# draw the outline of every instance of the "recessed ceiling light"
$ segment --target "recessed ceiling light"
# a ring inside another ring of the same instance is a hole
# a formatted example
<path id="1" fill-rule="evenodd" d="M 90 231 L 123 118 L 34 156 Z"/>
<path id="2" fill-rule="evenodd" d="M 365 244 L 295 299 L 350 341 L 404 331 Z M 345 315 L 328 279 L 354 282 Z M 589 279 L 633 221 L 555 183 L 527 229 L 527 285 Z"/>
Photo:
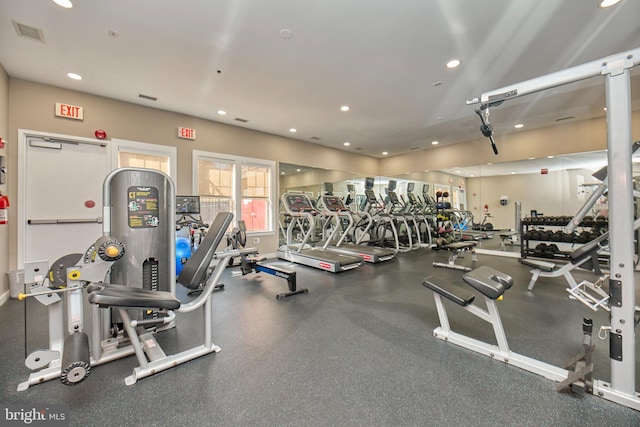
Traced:
<path id="1" fill-rule="evenodd" d="M 53 0 L 54 3 L 64 8 L 72 8 L 73 6 L 72 2 L 69 0 Z"/>
<path id="2" fill-rule="evenodd" d="M 296 169 L 297 172 L 300 172 L 302 170 L 300 169 Z"/>
<path id="3" fill-rule="evenodd" d="M 292 133 L 298 132 L 297 131 L 297 129 L 295 128 L 291 128 L 288 130 Z"/>
<path id="4" fill-rule="evenodd" d="M 450 69 L 458 67 L 461 63 L 461 61 L 457 59 L 453 59 L 446 63 L 447 68 L 451 68 Z"/>
<path id="5" fill-rule="evenodd" d="M 283 171 L 279 174 L 283 175 L 287 174 Z"/>
<path id="6" fill-rule="evenodd" d="M 382 155 L 388 155 L 388 152 L 384 151 L 383 153 L 382 151 Z"/>
<path id="7" fill-rule="evenodd" d="M 475 177 L 475 175 L 473 174 L 468 175 L 471 177 Z"/>
<path id="8" fill-rule="evenodd" d="M 288 29 L 282 29 L 280 32 L 280 36 L 284 39 L 290 39 L 293 37 L 293 33 L 292 30 Z"/>
<path id="9" fill-rule="evenodd" d="M 529 157 L 528 160 L 533 160 L 536 158 L 534 157 Z"/>
<path id="10" fill-rule="evenodd" d="M 515 127 L 514 128 L 518 129 L 523 128 L 524 125 L 522 124 L 517 124 L 513 126 Z"/>
<path id="11" fill-rule="evenodd" d="M 602 0 L 599 5 L 600 8 L 607 8 L 615 5 L 621 1 L 622 0 Z"/>
<path id="12" fill-rule="evenodd" d="M 74 80 L 82 80 L 82 76 L 79 76 L 81 75 L 74 73 L 71 72 L 67 73 L 67 75 L 68 77 Z"/>
<path id="13" fill-rule="evenodd" d="M 226 115 L 227 113 L 226 111 L 222 110 L 218 110 L 217 113 L 219 115 Z"/>
<path id="14" fill-rule="evenodd" d="M 343 145 L 346 146 L 350 146 L 351 145 L 350 142 L 346 141 L 348 142 L 344 142 Z"/>
<path id="15" fill-rule="evenodd" d="M 345 112 L 350 110 L 350 107 L 348 105 L 344 105 L 340 107 L 341 111 Z"/>
<path id="16" fill-rule="evenodd" d="M 547 158 L 551 159 L 555 157 L 553 156 L 547 156 Z"/>
<path id="17" fill-rule="evenodd" d="M 438 145 L 439 143 L 439 141 L 432 141 L 431 144 L 434 145 Z"/>
<path id="18" fill-rule="evenodd" d="M 516 174 L 516 172 L 514 171 L 512 171 L 511 174 Z"/>

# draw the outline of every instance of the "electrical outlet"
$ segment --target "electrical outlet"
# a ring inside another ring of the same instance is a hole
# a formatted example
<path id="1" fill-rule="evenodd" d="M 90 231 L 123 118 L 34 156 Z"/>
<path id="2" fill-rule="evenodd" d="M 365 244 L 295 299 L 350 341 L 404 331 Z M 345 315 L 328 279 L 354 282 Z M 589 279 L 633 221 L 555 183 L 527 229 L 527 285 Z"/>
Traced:
<path id="1" fill-rule="evenodd" d="M 258 237 L 254 237 L 254 244 L 259 244 L 260 242 L 260 238 Z"/>

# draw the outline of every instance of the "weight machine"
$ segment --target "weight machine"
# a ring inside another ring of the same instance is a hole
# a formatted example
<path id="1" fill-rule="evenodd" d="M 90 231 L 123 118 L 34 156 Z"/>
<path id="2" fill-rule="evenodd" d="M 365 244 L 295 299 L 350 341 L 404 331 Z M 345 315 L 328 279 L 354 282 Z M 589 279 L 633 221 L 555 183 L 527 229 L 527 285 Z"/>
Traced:
<path id="1" fill-rule="evenodd" d="M 640 411 L 640 394 L 636 391 L 635 378 L 635 330 L 634 235 L 632 153 L 630 82 L 630 70 L 640 63 L 640 47 L 581 65 L 484 93 L 479 97 L 467 101 L 468 105 L 481 104 L 480 110 L 486 110 L 514 98 L 598 76 L 604 76 L 606 91 L 606 116 L 608 148 L 608 173 L 611 184 L 608 189 L 611 259 L 611 272 L 609 280 L 609 289 L 611 312 L 610 336 L 611 383 L 594 380 L 593 394 Z M 490 126 L 483 118 L 480 112 L 475 111 L 483 120 L 481 130 L 483 135 L 490 138 L 493 149 L 497 153 Z"/>
<path id="2" fill-rule="evenodd" d="M 239 255 L 239 251 L 229 250 L 215 252 L 234 217 L 229 213 L 218 214 L 198 250 L 189 258 L 177 279 L 175 273 L 175 192 L 173 182 L 162 172 L 147 169 L 123 168 L 111 172 L 105 179 L 103 187 L 103 235 L 83 254 L 70 254 L 53 263 L 46 276 L 41 273 L 48 270 L 46 261 L 25 263 L 25 275 L 30 282 L 38 282 L 19 298 L 34 297 L 48 309 L 49 349 L 32 351 L 24 363 L 34 371 L 25 382 L 19 384 L 18 391 L 23 391 L 34 385 L 57 378 L 67 385 L 75 385 L 86 379 L 93 367 L 135 354 L 139 364 L 125 380 L 126 385 L 132 385 L 138 380 L 210 353 L 221 351 L 212 341 L 212 295 L 230 257 Z M 175 327 L 176 313 L 191 313 L 201 308 L 203 323 L 201 344 L 172 355 L 165 354 L 155 338 L 156 333 Z M 176 281 L 189 290 L 201 289 L 200 295 L 184 303 L 176 297 Z M 84 304 L 86 298 L 91 305 L 90 326 L 85 327 Z"/>

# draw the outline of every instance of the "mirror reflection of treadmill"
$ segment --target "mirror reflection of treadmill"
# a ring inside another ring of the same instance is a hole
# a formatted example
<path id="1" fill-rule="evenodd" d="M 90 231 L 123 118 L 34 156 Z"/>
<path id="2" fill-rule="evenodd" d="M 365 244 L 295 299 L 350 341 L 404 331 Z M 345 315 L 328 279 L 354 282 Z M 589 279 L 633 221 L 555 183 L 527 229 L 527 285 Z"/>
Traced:
<path id="1" fill-rule="evenodd" d="M 388 248 L 370 246 L 358 244 L 344 243 L 341 234 L 336 241 L 341 243 L 336 246 L 330 245 L 326 248 L 346 254 L 358 256 L 366 262 L 372 263 L 376 263 L 388 260 L 393 258 L 395 254 L 394 249 Z M 338 215 L 338 224 L 341 216 L 349 216 L 353 221 L 352 213 L 340 198 L 335 196 L 329 196 L 325 195 L 321 196 L 323 211 L 329 215 Z M 342 233 L 349 233 L 348 229 Z"/>
<path id="2" fill-rule="evenodd" d="M 287 212 L 292 218 L 287 228 L 287 243 L 278 249 L 278 258 L 299 264 L 335 273 L 344 271 L 358 267 L 363 263 L 361 258 L 357 256 L 349 255 L 329 249 L 325 249 L 318 247 L 313 247 L 307 243 L 311 235 L 315 230 L 315 218 L 319 216 L 319 212 L 313 206 L 309 198 L 304 194 L 286 193 L 281 196 L 282 205 Z M 296 226 L 298 220 L 306 221 L 308 226 L 301 243 L 292 243 L 293 230 Z"/>

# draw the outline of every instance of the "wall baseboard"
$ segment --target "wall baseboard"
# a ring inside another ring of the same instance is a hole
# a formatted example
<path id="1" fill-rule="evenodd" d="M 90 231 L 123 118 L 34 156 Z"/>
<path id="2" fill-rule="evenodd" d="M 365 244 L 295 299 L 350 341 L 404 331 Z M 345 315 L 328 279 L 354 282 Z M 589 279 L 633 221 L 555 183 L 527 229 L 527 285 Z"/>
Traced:
<path id="1" fill-rule="evenodd" d="M 10 299 L 10 292 L 8 289 L 7 291 L 0 295 L 0 307 Z"/>

